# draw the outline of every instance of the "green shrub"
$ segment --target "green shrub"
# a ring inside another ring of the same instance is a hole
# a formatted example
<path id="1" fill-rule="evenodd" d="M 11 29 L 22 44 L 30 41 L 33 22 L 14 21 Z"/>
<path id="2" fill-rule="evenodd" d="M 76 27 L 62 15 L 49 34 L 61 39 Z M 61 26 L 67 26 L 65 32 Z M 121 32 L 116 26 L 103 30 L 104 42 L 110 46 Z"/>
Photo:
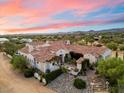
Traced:
<path id="1" fill-rule="evenodd" d="M 28 68 L 24 70 L 24 76 L 27 78 L 33 77 L 34 75 L 35 69 L 31 68 Z"/>
<path id="2" fill-rule="evenodd" d="M 110 87 L 109 91 L 111 92 L 109 93 L 118 93 L 118 87 Z"/>
<path id="3" fill-rule="evenodd" d="M 15 69 L 17 69 L 21 71 L 21 72 L 25 72 L 24 71 L 27 67 L 28 63 L 27 59 L 20 55 L 14 55 L 12 59 L 11 58 L 11 63 Z"/>
<path id="4" fill-rule="evenodd" d="M 75 82 L 73 84 L 76 88 L 81 89 L 87 88 L 86 87 L 86 82 L 81 79 L 77 78 L 73 81 Z"/>
<path id="5" fill-rule="evenodd" d="M 63 73 L 67 73 L 68 71 L 69 70 L 64 67 L 61 68 L 61 69 Z"/>
<path id="6" fill-rule="evenodd" d="M 53 71 L 44 75 L 45 80 L 46 78 L 47 83 L 49 83 L 56 78 L 63 73 L 61 69 L 60 69 Z"/>

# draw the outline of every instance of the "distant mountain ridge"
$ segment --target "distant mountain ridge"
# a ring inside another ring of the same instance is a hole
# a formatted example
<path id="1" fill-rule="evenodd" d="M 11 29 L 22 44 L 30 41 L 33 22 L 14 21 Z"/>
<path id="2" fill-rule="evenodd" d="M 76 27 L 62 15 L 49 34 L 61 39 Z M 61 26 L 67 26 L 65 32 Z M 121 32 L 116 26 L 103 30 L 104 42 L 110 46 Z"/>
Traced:
<path id="1" fill-rule="evenodd" d="M 109 32 L 124 32 L 124 28 L 114 28 L 116 29 L 112 29 L 98 30 L 97 31 L 95 30 L 83 31 L 84 30 L 80 31 L 77 31 L 65 32 L 51 33 L 35 33 L 21 34 L 10 34 L 12 35 L 8 34 L 8 35 L 13 36 L 18 35 L 16 36 L 27 35 L 54 35 L 58 34 L 62 35 L 67 34 L 81 34 L 85 33 L 83 34 L 88 33 L 96 33 Z M 8 36 L 6 35 L 0 35 L 1 36 Z"/>

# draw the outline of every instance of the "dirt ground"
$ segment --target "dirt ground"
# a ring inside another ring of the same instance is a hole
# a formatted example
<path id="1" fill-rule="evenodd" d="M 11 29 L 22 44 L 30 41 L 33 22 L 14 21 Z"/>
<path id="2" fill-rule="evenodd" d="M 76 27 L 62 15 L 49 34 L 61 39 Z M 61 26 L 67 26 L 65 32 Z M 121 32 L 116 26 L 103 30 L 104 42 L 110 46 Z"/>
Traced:
<path id="1" fill-rule="evenodd" d="M 9 58 L 8 58 L 1 53 L 0 54 L 0 93 L 55 93 L 55 92 L 41 85 L 41 83 L 37 80 L 33 78 L 27 79 L 28 78 L 24 78 L 24 76 L 19 73 L 12 68 L 10 63 L 9 62 Z"/>

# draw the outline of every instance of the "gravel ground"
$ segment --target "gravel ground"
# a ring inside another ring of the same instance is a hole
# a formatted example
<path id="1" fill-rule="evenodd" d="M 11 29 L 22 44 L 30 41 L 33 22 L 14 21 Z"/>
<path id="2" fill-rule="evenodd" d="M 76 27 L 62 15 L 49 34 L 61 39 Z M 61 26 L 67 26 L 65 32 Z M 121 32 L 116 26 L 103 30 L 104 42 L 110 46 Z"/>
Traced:
<path id="1" fill-rule="evenodd" d="M 59 93 L 88 93 L 88 86 L 87 89 L 82 90 L 81 88 L 81 90 L 74 87 L 73 84 L 74 77 L 71 75 L 67 74 L 63 74 L 61 75 L 56 79 L 46 86 L 48 87 L 53 90 L 54 90 Z M 87 81 L 87 77 L 85 76 L 78 76 L 78 78 L 80 78 L 86 81 Z"/>

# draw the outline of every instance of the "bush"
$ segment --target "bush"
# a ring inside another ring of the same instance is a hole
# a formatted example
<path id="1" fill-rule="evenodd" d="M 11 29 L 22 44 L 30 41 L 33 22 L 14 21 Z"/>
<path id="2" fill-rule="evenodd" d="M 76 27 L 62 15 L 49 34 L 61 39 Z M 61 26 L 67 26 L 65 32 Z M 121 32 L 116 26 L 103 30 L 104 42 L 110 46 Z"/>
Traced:
<path id="1" fill-rule="evenodd" d="M 73 84 L 76 88 L 81 89 L 87 88 L 86 87 L 86 82 L 81 79 L 77 78 L 73 81 L 75 82 Z"/>
<path id="2" fill-rule="evenodd" d="M 24 76 L 27 78 L 33 77 L 34 75 L 35 69 L 31 68 L 27 68 L 29 69 L 25 69 L 24 72 Z"/>
<path id="3" fill-rule="evenodd" d="M 118 93 L 118 87 L 110 87 L 109 91 L 111 92 L 109 93 Z"/>
<path id="4" fill-rule="evenodd" d="M 61 69 L 60 69 L 53 71 L 44 75 L 45 80 L 46 78 L 47 83 L 49 83 L 56 78 L 63 73 Z"/>
<path id="5" fill-rule="evenodd" d="M 20 55 L 14 55 L 11 61 L 11 63 L 15 69 L 17 69 L 21 71 L 21 72 L 25 72 L 24 71 L 27 67 L 28 63 L 27 59 Z"/>
<path id="6" fill-rule="evenodd" d="M 67 73 L 68 71 L 68 69 L 64 67 L 61 68 L 61 69 L 63 73 Z"/>

